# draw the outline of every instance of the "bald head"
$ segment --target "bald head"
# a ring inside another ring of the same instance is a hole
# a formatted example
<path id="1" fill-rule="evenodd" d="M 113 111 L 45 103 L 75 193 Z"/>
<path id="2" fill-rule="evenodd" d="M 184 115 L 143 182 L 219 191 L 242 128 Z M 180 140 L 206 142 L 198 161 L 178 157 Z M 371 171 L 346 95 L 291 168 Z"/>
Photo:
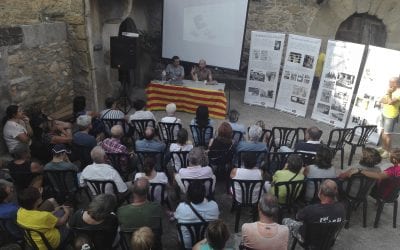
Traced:
<path id="1" fill-rule="evenodd" d="M 114 138 L 118 138 L 118 139 L 122 137 L 123 135 L 123 129 L 121 125 L 114 125 L 111 129 L 111 136 Z"/>
<path id="2" fill-rule="evenodd" d="M 149 188 L 149 182 L 147 178 L 143 177 L 136 179 L 133 185 L 133 191 L 132 189 L 134 196 L 136 196 L 138 198 L 142 198 L 146 199 Z"/>
<path id="3" fill-rule="evenodd" d="M 154 138 L 155 132 L 153 127 L 146 127 L 144 137 L 146 138 L 144 139 L 151 140 Z"/>
<path id="4" fill-rule="evenodd" d="M 320 198 L 321 200 L 321 196 L 329 197 L 330 198 L 334 199 L 336 196 L 338 191 L 337 190 L 337 185 L 335 181 L 329 179 L 327 180 L 326 180 L 321 183 L 319 192 Z"/>

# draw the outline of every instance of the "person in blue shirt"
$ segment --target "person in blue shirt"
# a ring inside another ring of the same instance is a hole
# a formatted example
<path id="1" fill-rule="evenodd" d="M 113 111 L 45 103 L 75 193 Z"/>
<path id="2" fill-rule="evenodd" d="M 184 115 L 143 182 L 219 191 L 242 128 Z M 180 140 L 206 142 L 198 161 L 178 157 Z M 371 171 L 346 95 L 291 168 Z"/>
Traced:
<path id="1" fill-rule="evenodd" d="M 13 184 L 3 179 L 0 179 L 0 220 L 4 220 L 5 224 L 4 224 L 7 230 L 14 238 L 18 240 L 24 238 L 21 231 L 16 224 L 16 216 L 19 206 L 12 200 L 15 200 L 14 193 Z M 4 234 L 0 238 L 6 237 Z M 10 240 L 5 238 L 1 240 Z"/>

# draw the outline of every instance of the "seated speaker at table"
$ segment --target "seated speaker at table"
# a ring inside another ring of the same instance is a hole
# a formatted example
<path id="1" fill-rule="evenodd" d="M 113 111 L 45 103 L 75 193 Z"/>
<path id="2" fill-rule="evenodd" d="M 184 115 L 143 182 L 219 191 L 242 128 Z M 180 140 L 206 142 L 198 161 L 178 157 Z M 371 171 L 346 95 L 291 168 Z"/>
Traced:
<path id="1" fill-rule="evenodd" d="M 173 56 L 172 59 L 172 63 L 168 64 L 165 70 L 166 72 L 166 76 L 167 80 L 183 80 L 185 75 L 183 66 L 180 65 L 180 58 L 177 56 Z"/>
<path id="2" fill-rule="evenodd" d="M 197 81 L 209 81 L 209 82 L 213 81 L 212 76 L 211 70 L 206 68 L 206 61 L 203 59 L 201 59 L 198 64 L 198 66 L 194 66 L 191 71 L 192 80 Z"/>

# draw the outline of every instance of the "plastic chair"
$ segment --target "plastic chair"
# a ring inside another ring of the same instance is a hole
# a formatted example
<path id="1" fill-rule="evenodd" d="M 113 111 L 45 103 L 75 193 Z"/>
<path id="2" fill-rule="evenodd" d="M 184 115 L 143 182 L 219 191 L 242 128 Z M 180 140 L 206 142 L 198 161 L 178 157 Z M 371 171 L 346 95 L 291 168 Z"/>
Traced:
<path id="1" fill-rule="evenodd" d="M 22 230 L 24 234 L 24 238 L 28 245 L 34 250 L 44 250 L 40 248 L 39 248 L 32 236 L 34 234 L 38 235 L 45 246 L 47 250 L 56 250 L 56 249 L 52 247 L 47 239 L 43 233 L 37 230 L 25 227 L 19 224 L 18 225 Z"/>
<path id="2" fill-rule="evenodd" d="M 203 239 L 204 239 L 205 235 L 205 232 L 208 226 L 208 222 L 198 222 L 194 223 L 177 223 L 177 227 L 179 240 L 181 244 L 181 249 L 186 249 L 184 243 L 183 230 L 181 229 L 185 228 L 188 232 L 190 236 L 191 244 L 190 249 L 198 242 Z"/>
<path id="3" fill-rule="evenodd" d="M 209 126 L 202 128 L 201 128 L 196 125 L 190 125 L 190 129 L 192 134 L 193 141 L 195 146 L 201 146 L 207 148 L 210 140 L 213 136 L 213 127 Z"/>
<path id="4" fill-rule="evenodd" d="M 262 133 L 258 141 L 261 142 L 265 142 L 267 145 L 269 149 L 271 145 L 270 145 L 272 134 L 272 130 L 266 129 L 262 129 Z M 250 127 L 248 127 L 247 130 L 249 132 Z"/>
<path id="5" fill-rule="evenodd" d="M 133 169 L 130 170 L 129 167 L 130 169 L 129 163 L 130 155 L 125 153 L 109 153 L 107 152 L 106 154 L 110 162 L 112 167 L 117 170 L 117 171 L 120 175 L 124 181 L 128 181 L 129 177 L 133 172 Z"/>
<path id="6" fill-rule="evenodd" d="M 284 168 L 288 157 L 293 154 L 298 154 L 300 153 L 292 152 L 269 152 L 267 155 L 267 162 L 266 167 L 267 167 L 266 171 L 272 176 L 276 171 L 281 170 Z"/>
<path id="7" fill-rule="evenodd" d="M 155 167 L 156 171 L 161 172 L 165 172 L 164 156 L 164 152 L 152 151 L 135 151 L 138 157 L 140 167 L 141 166 L 138 171 L 142 172 L 144 164 L 144 159 L 148 157 L 156 159 L 156 165 Z"/>
<path id="8" fill-rule="evenodd" d="M 237 159 L 238 163 L 237 167 L 239 167 L 243 166 L 242 155 L 246 153 L 255 153 L 256 155 L 257 161 L 257 165 L 260 169 L 262 164 L 265 160 L 265 158 L 267 158 L 268 151 L 267 150 L 263 150 L 261 151 L 241 151 L 237 152 Z"/>
<path id="9" fill-rule="evenodd" d="M 331 249 L 335 242 L 337 237 L 345 224 L 345 220 L 340 222 L 322 223 L 309 223 L 305 224 L 305 236 L 304 243 L 302 243 L 295 237 L 293 237 L 293 241 L 291 249 L 293 250 L 296 248 L 296 244 L 299 243 L 299 245 L 305 249 L 320 250 L 327 250 Z"/>
<path id="10" fill-rule="evenodd" d="M 181 180 L 183 184 L 186 188 L 187 189 L 191 183 L 195 181 L 199 181 L 203 182 L 204 185 L 206 189 L 206 197 L 209 199 L 213 199 L 214 196 L 213 195 L 214 192 L 213 187 L 214 182 L 212 178 L 202 178 L 190 179 L 182 178 Z"/>
<path id="11" fill-rule="evenodd" d="M 79 235 L 84 235 L 88 237 L 93 244 L 95 249 L 101 250 L 116 249 L 117 249 L 117 246 L 115 247 L 112 246 L 116 235 L 117 233 L 117 229 L 115 233 L 116 234 L 113 234 L 104 230 L 99 230 L 93 229 L 89 227 L 82 228 L 78 227 L 73 227 L 71 228 L 74 233 L 75 237 Z"/>
<path id="12" fill-rule="evenodd" d="M 149 201 L 153 201 L 158 202 L 162 205 L 163 205 L 166 203 L 168 207 L 170 207 L 166 195 L 166 184 L 164 183 L 150 183 L 150 186 L 149 191 L 147 196 Z M 157 197 L 156 192 L 158 189 L 160 197 Z"/>
<path id="13" fill-rule="evenodd" d="M 233 196 L 232 197 L 232 211 L 236 209 L 235 224 L 235 233 L 237 233 L 239 225 L 240 217 L 242 208 L 250 207 L 252 210 L 253 221 L 256 221 L 257 217 L 257 206 L 263 189 L 264 181 L 262 180 L 244 180 L 232 179 L 231 184 Z M 235 189 L 235 186 L 239 186 L 241 191 L 241 197 L 240 202 Z M 254 190 L 258 185 L 259 189 L 255 194 Z"/>
<path id="14" fill-rule="evenodd" d="M 282 146 L 287 146 L 292 149 L 297 139 L 297 132 L 298 132 L 297 128 L 281 127 L 274 127 L 272 128 L 271 145 L 271 149 L 274 148 L 274 152 L 275 152 Z"/>
<path id="15" fill-rule="evenodd" d="M 237 145 L 243 138 L 243 133 L 240 131 L 236 131 L 234 130 L 232 134 L 232 140 L 233 140 L 235 145 Z"/>
<path id="16" fill-rule="evenodd" d="M 279 213 L 279 221 L 281 221 L 283 212 L 283 210 L 287 210 L 289 213 L 296 212 L 297 212 L 299 206 L 297 202 L 303 191 L 305 182 L 304 180 L 299 180 L 295 181 L 279 182 L 273 184 L 274 192 L 275 195 L 278 199 L 278 204 L 280 208 Z M 279 200 L 279 190 L 282 188 L 286 189 L 286 193 L 285 202 L 283 203 L 282 204 Z"/>
<path id="17" fill-rule="evenodd" d="M 309 186 L 308 183 L 312 183 L 313 191 L 313 196 L 311 200 L 306 202 L 311 204 L 320 202 L 319 201 L 319 199 L 318 195 L 320 184 L 324 181 L 329 179 L 334 181 L 336 182 L 339 180 L 336 178 L 307 178 L 305 179 L 306 185 L 306 191 L 308 187 L 309 188 L 310 184 Z"/>
<path id="18" fill-rule="evenodd" d="M 341 129 L 340 128 L 336 129 L 332 129 L 330 132 L 329 138 L 327 144 L 328 147 L 332 150 L 333 154 L 334 157 L 338 151 L 340 151 L 341 163 L 341 169 L 343 169 L 344 159 L 344 153 L 345 139 L 352 135 L 353 129 L 349 128 L 345 128 Z"/>
<path id="19" fill-rule="evenodd" d="M 110 191 L 112 191 L 112 195 L 113 194 L 117 196 L 119 192 L 118 191 L 116 184 L 111 180 L 94 180 L 84 179 L 84 181 L 87 185 L 89 189 L 91 192 L 92 196 L 96 196 L 101 194 L 110 193 Z M 112 189 L 110 190 L 110 185 Z M 90 198 L 91 200 L 91 195 Z"/>
<path id="20" fill-rule="evenodd" d="M 111 137 L 111 132 L 110 132 L 112 127 L 116 125 L 121 125 L 123 129 L 124 136 L 128 136 L 129 132 L 129 127 L 125 119 L 106 119 L 102 118 L 101 120 L 103 123 L 106 129 L 105 134 L 106 132 L 107 137 Z"/>
<path id="21" fill-rule="evenodd" d="M 296 127 L 296 139 L 295 141 L 296 143 L 300 141 L 305 141 L 306 139 L 306 134 L 307 128 L 302 127 L 298 127 L 297 129 Z"/>
<path id="22" fill-rule="evenodd" d="M 182 128 L 182 124 L 178 123 L 169 123 L 159 122 L 158 124 L 159 128 L 159 132 L 161 140 L 167 145 L 169 145 L 172 143 L 176 143 L 177 139 L 177 132 Z"/>
<path id="23" fill-rule="evenodd" d="M 50 192 L 55 198 L 59 204 L 64 204 L 66 201 L 71 202 L 75 205 L 76 195 L 81 189 L 78 183 L 77 172 L 73 170 L 44 170 L 45 185 L 50 188 Z"/>
<path id="24" fill-rule="evenodd" d="M 352 129 L 352 133 L 345 139 L 345 143 L 349 144 L 351 147 L 350 155 L 349 156 L 348 165 L 351 165 L 352 159 L 356 151 L 357 147 L 365 147 L 365 146 L 368 141 L 369 136 L 375 131 L 377 130 L 377 126 L 373 125 L 363 125 L 361 126 L 356 126 Z M 355 141 L 356 132 L 360 130 L 360 136 Z"/>
<path id="25" fill-rule="evenodd" d="M 132 134 L 134 138 L 135 134 L 136 133 L 139 139 L 143 139 L 145 133 L 146 127 L 154 127 L 152 128 L 156 129 L 156 121 L 152 119 L 142 119 L 138 120 L 131 120 L 130 123 L 131 130 L 133 131 Z M 134 139 L 133 140 L 134 142 Z"/>
<path id="26" fill-rule="evenodd" d="M 389 203 L 393 203 L 393 228 L 397 228 L 397 215 L 398 203 L 398 199 L 400 192 L 400 177 L 395 177 L 388 179 L 384 180 L 380 183 L 381 185 L 386 181 L 391 182 L 390 184 L 394 187 L 391 193 L 391 194 L 386 197 L 382 197 L 382 194 L 378 194 L 377 197 L 373 197 L 376 199 L 377 203 L 377 211 L 374 223 L 374 228 L 377 228 L 379 223 L 380 217 L 383 210 L 384 204 Z"/>
<path id="27" fill-rule="evenodd" d="M 179 168 L 178 170 L 181 168 L 186 168 L 188 165 L 188 153 L 191 151 L 172 151 L 174 152 L 170 152 L 171 162 L 174 167 L 174 168 L 177 173 L 176 166 L 180 167 Z"/>
<path id="28" fill-rule="evenodd" d="M 6 245 L 7 244 L 14 243 L 18 244 L 21 248 L 21 249 L 25 249 L 24 234 L 21 228 L 17 225 L 16 220 L 15 218 L 11 219 L 6 219 L 0 218 L 0 246 Z"/>
<path id="29" fill-rule="evenodd" d="M 358 208 L 359 204 L 363 203 L 363 227 L 366 227 L 367 211 L 368 202 L 367 199 L 372 187 L 375 183 L 375 180 L 367 177 L 361 174 L 354 174 L 348 179 L 346 187 L 344 191 L 344 198 L 348 205 L 346 213 L 346 219 L 347 221 L 345 227 L 346 229 L 349 228 L 349 224 L 352 211 Z M 355 185 L 356 189 L 352 186 Z"/>

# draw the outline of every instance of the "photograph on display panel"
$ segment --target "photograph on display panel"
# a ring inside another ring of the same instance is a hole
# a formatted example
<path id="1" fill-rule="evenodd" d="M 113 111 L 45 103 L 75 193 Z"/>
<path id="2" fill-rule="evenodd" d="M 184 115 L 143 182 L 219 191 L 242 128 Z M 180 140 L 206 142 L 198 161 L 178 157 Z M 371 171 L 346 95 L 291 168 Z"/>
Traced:
<path id="1" fill-rule="evenodd" d="M 266 77 L 265 73 L 261 70 L 250 70 L 249 79 L 252 81 L 265 82 Z"/>
<path id="2" fill-rule="evenodd" d="M 305 55 L 303 65 L 303 67 L 311 69 L 313 68 L 314 60 L 314 56 L 309 55 Z"/>
<path id="3" fill-rule="evenodd" d="M 319 103 L 317 105 L 317 112 L 321 113 L 325 115 L 329 115 L 330 110 L 330 106 L 325 104 Z"/>
<path id="4" fill-rule="evenodd" d="M 353 75 L 348 74 L 344 73 L 339 73 L 338 76 L 338 78 L 336 82 L 336 85 L 342 87 L 349 89 L 352 89 L 354 84 L 355 76 Z"/>

